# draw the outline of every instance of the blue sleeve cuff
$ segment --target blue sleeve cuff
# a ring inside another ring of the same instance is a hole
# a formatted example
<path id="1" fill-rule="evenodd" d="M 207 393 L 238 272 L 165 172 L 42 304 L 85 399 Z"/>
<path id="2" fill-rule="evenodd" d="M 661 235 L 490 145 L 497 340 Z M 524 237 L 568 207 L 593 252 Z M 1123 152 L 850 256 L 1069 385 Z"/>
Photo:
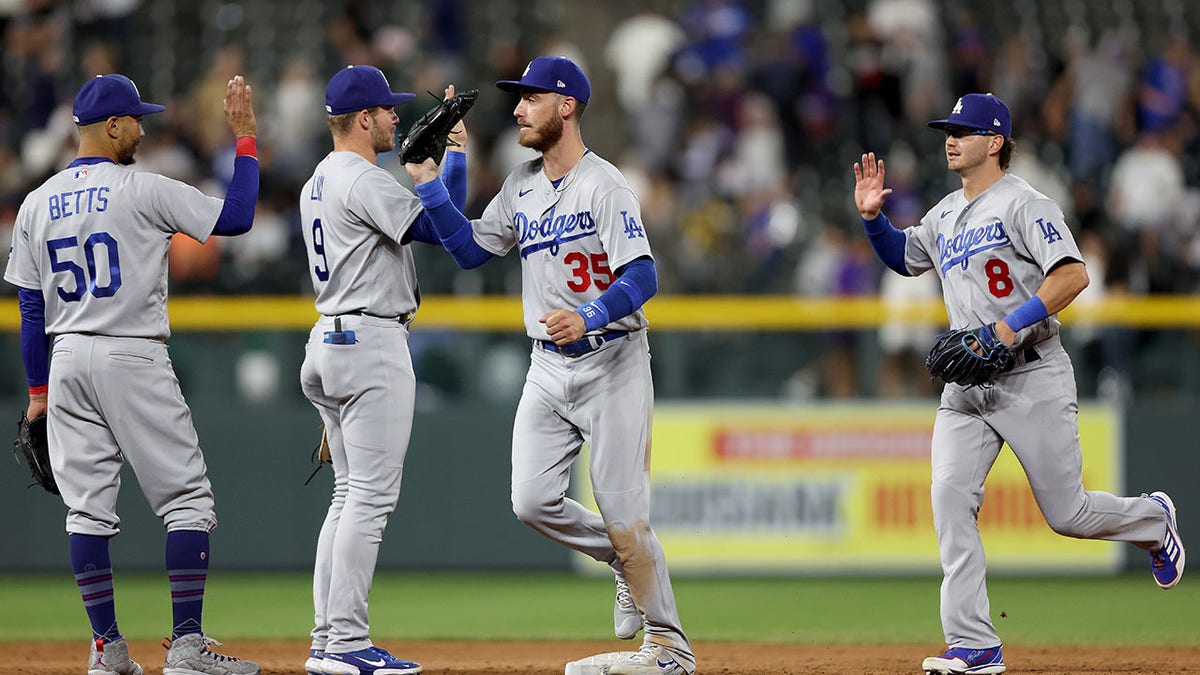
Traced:
<path id="1" fill-rule="evenodd" d="M 436 208 L 449 201 L 450 197 L 445 184 L 439 179 L 435 179 L 424 183 L 415 185 L 417 194 L 420 199 L 423 206 L 428 210 Z"/>
<path id="2" fill-rule="evenodd" d="M 1035 295 L 1005 317 L 1004 321 L 1015 333 L 1027 327 L 1036 324 L 1049 316 L 1048 311 L 1042 300 L 1039 296 Z"/>
<path id="3" fill-rule="evenodd" d="M 608 308 L 606 307 L 601 298 L 597 298 L 575 309 L 584 318 L 586 331 L 594 331 L 607 325 L 611 322 Z"/>

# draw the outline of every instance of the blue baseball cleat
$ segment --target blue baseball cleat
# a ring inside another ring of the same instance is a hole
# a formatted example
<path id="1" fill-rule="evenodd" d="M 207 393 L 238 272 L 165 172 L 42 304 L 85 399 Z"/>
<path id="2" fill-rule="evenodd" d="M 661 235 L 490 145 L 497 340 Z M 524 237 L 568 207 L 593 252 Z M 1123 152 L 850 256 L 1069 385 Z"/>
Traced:
<path id="1" fill-rule="evenodd" d="M 951 648 L 941 655 L 924 659 L 921 667 L 927 674 L 954 675 L 970 674 L 975 675 L 992 675 L 1006 672 L 1006 667 L 1003 658 L 1001 645 L 986 649 Z"/>
<path id="2" fill-rule="evenodd" d="M 380 647 L 373 646 L 366 649 L 348 653 L 335 653 L 325 652 L 321 667 L 325 675 L 410 675 L 422 672 L 422 666 L 417 663 L 396 658 Z"/>
<path id="3" fill-rule="evenodd" d="M 1178 532 L 1176 518 L 1176 509 L 1170 497 L 1163 492 L 1157 491 L 1148 495 L 1144 494 L 1142 496 L 1154 501 L 1167 512 L 1167 531 L 1163 544 L 1158 550 L 1149 552 L 1152 568 L 1152 573 L 1157 584 L 1164 589 L 1169 589 L 1177 585 L 1183 574 L 1185 565 L 1185 550 Z"/>

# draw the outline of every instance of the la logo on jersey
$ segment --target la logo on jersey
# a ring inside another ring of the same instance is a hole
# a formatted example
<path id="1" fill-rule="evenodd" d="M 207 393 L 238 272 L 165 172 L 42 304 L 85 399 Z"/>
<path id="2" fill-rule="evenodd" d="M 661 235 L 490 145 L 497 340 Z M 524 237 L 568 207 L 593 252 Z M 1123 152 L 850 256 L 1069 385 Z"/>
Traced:
<path id="1" fill-rule="evenodd" d="M 937 234 L 936 243 L 939 253 L 940 268 L 943 273 L 958 264 L 965 271 L 968 267 L 970 258 L 978 253 L 1010 244 L 1010 239 L 1002 222 L 997 221 L 980 226 L 972 227 L 965 223 L 962 231 L 953 237 L 948 237 L 943 233 Z"/>
<path id="2" fill-rule="evenodd" d="M 1061 241 L 1063 237 L 1052 222 L 1040 218 L 1036 220 L 1043 237 L 1047 243 L 1053 243 L 1057 241 Z"/>

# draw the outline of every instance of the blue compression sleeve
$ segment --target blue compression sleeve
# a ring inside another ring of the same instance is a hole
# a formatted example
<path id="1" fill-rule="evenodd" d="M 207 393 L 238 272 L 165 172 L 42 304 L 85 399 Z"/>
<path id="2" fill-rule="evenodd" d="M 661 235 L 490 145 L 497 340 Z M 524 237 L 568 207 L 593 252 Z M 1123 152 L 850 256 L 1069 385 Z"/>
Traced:
<path id="1" fill-rule="evenodd" d="M 443 245 L 462 269 L 470 269 L 480 266 L 492 258 L 493 254 L 480 247 L 473 237 L 470 223 L 452 203 L 446 187 L 441 180 L 432 180 L 426 183 L 416 185 L 417 192 L 425 209 L 422 218 L 428 218 Z"/>
<path id="2" fill-rule="evenodd" d="M 1034 295 L 1028 300 L 1008 315 L 1004 320 L 1013 331 L 1017 332 L 1048 317 L 1048 311 L 1040 296 Z"/>
<path id="3" fill-rule="evenodd" d="M 618 277 L 609 288 L 597 298 L 583 305 L 576 310 L 583 316 L 587 331 L 595 330 L 631 314 L 638 309 L 657 292 L 657 282 L 656 271 L 653 261 L 646 256 L 635 260 L 618 269 Z"/>
<path id="4" fill-rule="evenodd" d="M 467 192 L 467 165 L 465 152 L 447 151 L 443 163 L 442 180 L 448 191 L 451 201 L 460 212 L 465 211 L 465 203 Z"/>
<path id="5" fill-rule="evenodd" d="M 402 243 L 407 243 L 411 241 L 418 241 L 429 244 L 440 245 L 440 241 L 435 230 L 432 222 L 424 211 L 423 211 L 412 224 L 403 239 Z"/>
<path id="6" fill-rule="evenodd" d="M 33 388 L 46 386 L 48 380 L 50 337 L 46 335 L 44 316 L 45 303 L 41 291 L 21 287 L 18 291 L 18 304 L 21 317 L 21 350 L 29 387 Z"/>
<path id="7" fill-rule="evenodd" d="M 243 234 L 249 231 L 252 226 L 259 189 L 259 165 L 256 157 L 243 155 L 235 157 L 235 165 L 221 213 L 213 230 L 213 234 L 230 236 Z"/>
<path id="8" fill-rule="evenodd" d="M 887 217 L 881 212 L 877 217 L 871 220 L 863 219 L 864 228 L 872 246 L 880 260 L 891 269 L 904 276 L 912 276 L 904 262 L 904 255 L 906 243 L 906 237 L 903 232 L 895 228 Z"/>

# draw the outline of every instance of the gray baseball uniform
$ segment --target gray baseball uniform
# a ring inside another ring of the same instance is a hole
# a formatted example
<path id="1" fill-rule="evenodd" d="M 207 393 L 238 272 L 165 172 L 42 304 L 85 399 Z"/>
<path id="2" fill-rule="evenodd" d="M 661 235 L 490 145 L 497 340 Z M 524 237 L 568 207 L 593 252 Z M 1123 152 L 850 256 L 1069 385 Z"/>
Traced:
<path id="1" fill-rule="evenodd" d="M 398 500 L 413 418 L 416 382 L 408 346 L 408 324 L 420 301 L 411 249 L 401 241 L 423 208 L 416 196 L 398 184 L 392 175 L 354 152 L 331 152 L 317 167 L 299 197 L 302 227 L 320 317 L 310 332 L 301 373 L 302 390 L 318 411 L 325 427 L 333 461 L 334 485 L 330 506 L 319 536 L 314 573 L 315 626 L 312 632 L 312 649 L 351 653 L 370 647 L 367 604 L 383 530 Z"/>
<path id="2" fill-rule="evenodd" d="M 638 608 L 645 617 L 646 640 L 668 649 L 690 672 L 696 661 L 679 619 L 663 551 L 649 523 L 649 471 L 653 393 L 645 313 L 640 309 L 585 337 L 592 349 L 580 356 L 566 356 L 553 347 L 539 318 L 552 309 L 572 310 L 600 296 L 614 280 L 613 271 L 638 258 L 651 255 L 636 196 L 615 166 L 588 151 L 556 187 L 546 178 L 540 157 L 512 171 L 480 220 L 471 222 L 476 243 L 497 256 L 517 248 L 522 260 L 522 295 L 526 332 L 533 341 L 531 365 L 514 421 L 512 456 L 512 504 L 518 517 L 548 537 L 610 565 L 618 559 L 615 546 L 623 549 L 623 570 Z M 590 475 L 600 515 L 565 497 L 571 466 L 585 440 L 590 445 Z"/>
<path id="3" fill-rule="evenodd" d="M 212 492 L 194 426 L 163 341 L 169 334 L 166 308 L 168 247 L 173 234 L 179 232 L 205 242 L 213 229 L 224 203 L 178 181 L 105 162 L 70 167 L 56 174 L 27 197 L 18 214 L 5 279 L 23 288 L 40 289 L 45 300 L 46 333 L 54 336 L 48 394 L 48 436 L 53 471 L 68 509 L 67 532 L 109 537 L 119 531 L 116 503 L 123 460 L 129 462 L 154 513 L 164 519 L 167 529 L 211 530 L 216 526 Z"/>
<path id="4" fill-rule="evenodd" d="M 1053 315 L 1019 332 L 1013 348 L 1016 366 L 990 386 L 967 388 L 950 383 L 945 387 L 935 422 L 932 445 L 932 505 L 944 576 L 941 592 L 941 618 L 948 646 L 985 650 L 1001 642 L 991 621 L 985 580 L 986 563 L 976 519 L 984 496 L 984 481 L 1005 441 L 1022 464 L 1039 507 L 1051 528 L 1063 535 L 1080 538 L 1127 541 L 1148 549 L 1163 542 L 1166 512 L 1153 501 L 1084 490 L 1077 418 L 1078 405 L 1072 364 L 1059 339 L 1060 324 Z M 941 279 L 951 327 L 997 323 L 1036 293 L 1049 271 L 1062 260 L 1083 260 L 1058 205 L 1016 176 L 1007 175 L 968 203 L 961 189 L 946 196 L 924 216 L 919 225 L 906 230 L 905 266 L 914 275 L 934 268 Z"/>

